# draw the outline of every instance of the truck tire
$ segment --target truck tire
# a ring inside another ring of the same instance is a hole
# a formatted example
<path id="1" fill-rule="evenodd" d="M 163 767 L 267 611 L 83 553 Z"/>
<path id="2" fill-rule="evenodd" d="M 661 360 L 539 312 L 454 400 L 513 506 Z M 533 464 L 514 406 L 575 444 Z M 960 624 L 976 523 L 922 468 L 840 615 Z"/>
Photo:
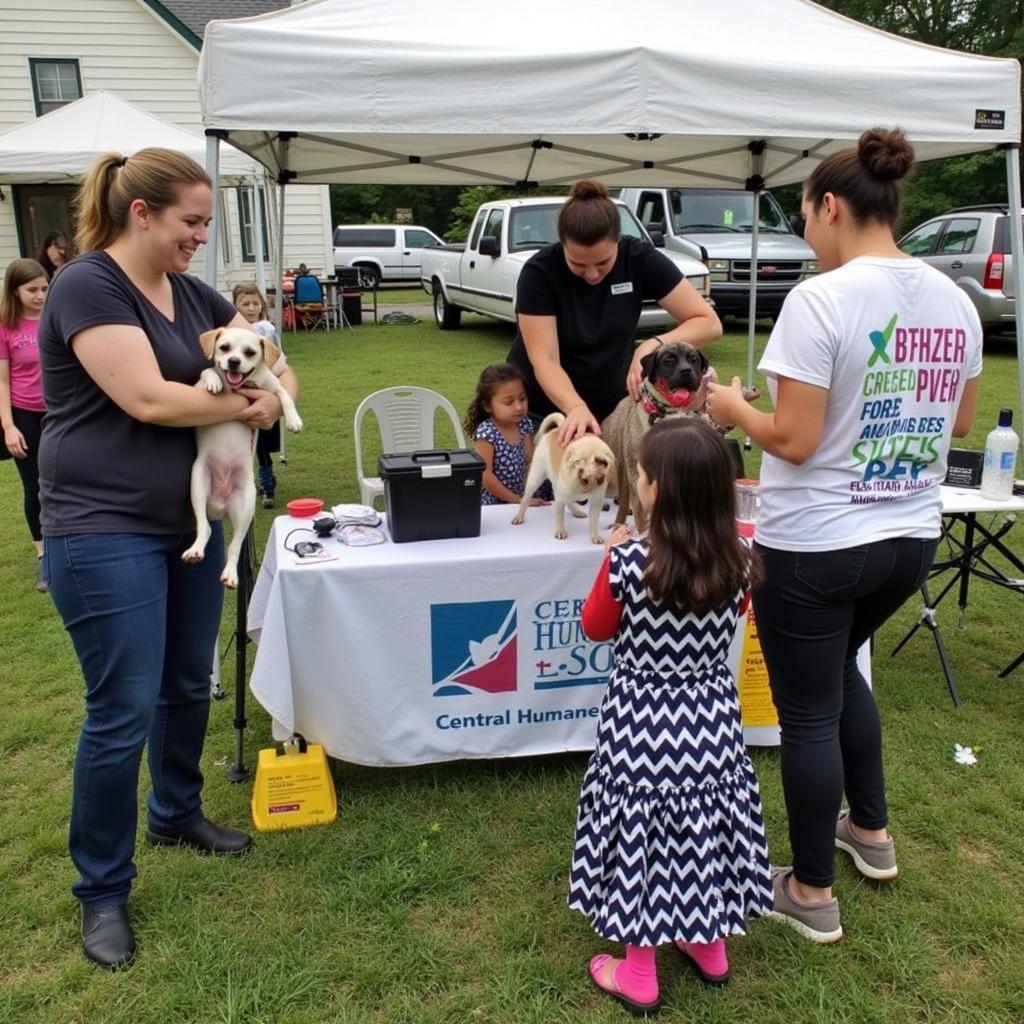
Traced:
<path id="1" fill-rule="evenodd" d="M 435 281 L 434 286 L 433 306 L 436 323 L 440 330 L 454 330 L 459 328 L 461 321 L 462 308 L 449 303 L 440 284 Z"/>
<path id="2" fill-rule="evenodd" d="M 381 272 L 379 268 L 372 264 L 358 263 L 353 265 L 358 269 L 366 281 L 368 286 L 375 290 L 380 287 L 381 279 Z"/>

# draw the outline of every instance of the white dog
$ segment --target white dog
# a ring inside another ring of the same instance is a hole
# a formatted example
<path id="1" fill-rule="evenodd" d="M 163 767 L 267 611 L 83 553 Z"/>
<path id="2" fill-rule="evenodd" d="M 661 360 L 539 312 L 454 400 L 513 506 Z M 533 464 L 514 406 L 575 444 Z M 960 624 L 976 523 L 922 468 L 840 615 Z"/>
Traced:
<path id="1" fill-rule="evenodd" d="M 208 519 L 228 518 L 233 529 L 221 581 L 226 587 L 235 588 L 238 582 L 237 567 L 241 547 L 254 514 L 256 494 L 252 464 L 256 430 L 239 421 L 229 421 L 197 428 L 197 455 L 191 474 L 191 500 L 196 519 L 196 542 L 181 555 L 184 562 L 197 562 L 203 559 L 211 531 Z M 292 399 L 271 369 L 281 356 L 278 348 L 250 330 L 239 328 L 221 328 L 201 334 L 199 341 L 204 352 L 215 364 L 204 370 L 195 386 L 216 394 L 226 387 L 233 390 L 248 385 L 275 393 L 281 401 L 286 428 L 294 432 L 302 430 L 302 423 Z"/>
<path id="2" fill-rule="evenodd" d="M 536 434 L 534 452 L 521 502 L 512 524 L 522 524 L 530 498 L 545 479 L 551 479 L 554 495 L 555 539 L 567 538 L 564 520 L 565 508 L 568 504 L 575 518 L 589 517 L 589 533 L 591 541 L 596 544 L 604 543 L 597 528 L 607 488 L 615 473 L 615 457 L 607 444 L 594 434 L 583 434 L 564 448 L 558 443 L 557 430 L 566 418 L 560 413 L 552 413 L 543 420 Z M 576 502 L 583 497 L 589 500 L 587 513 Z"/>

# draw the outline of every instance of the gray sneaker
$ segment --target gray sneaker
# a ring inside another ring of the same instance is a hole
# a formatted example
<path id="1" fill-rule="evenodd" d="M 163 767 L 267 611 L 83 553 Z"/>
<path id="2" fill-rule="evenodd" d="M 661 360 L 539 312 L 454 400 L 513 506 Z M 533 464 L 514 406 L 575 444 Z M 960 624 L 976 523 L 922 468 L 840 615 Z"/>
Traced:
<path id="1" fill-rule="evenodd" d="M 881 881 L 895 878 L 898 872 L 894 848 L 894 842 L 891 837 L 883 841 L 874 842 L 866 841 L 857 837 L 851 827 L 849 811 L 845 810 L 839 816 L 835 832 L 835 844 L 837 848 L 850 854 L 859 873 L 870 879 Z"/>
<path id="2" fill-rule="evenodd" d="M 838 902 L 835 897 L 825 902 L 809 904 L 797 900 L 789 890 L 789 881 L 793 872 L 792 867 L 773 866 L 771 870 L 773 887 L 774 907 L 769 916 L 788 924 L 805 937 L 818 944 L 829 944 L 839 941 L 843 935 L 839 913 Z"/>

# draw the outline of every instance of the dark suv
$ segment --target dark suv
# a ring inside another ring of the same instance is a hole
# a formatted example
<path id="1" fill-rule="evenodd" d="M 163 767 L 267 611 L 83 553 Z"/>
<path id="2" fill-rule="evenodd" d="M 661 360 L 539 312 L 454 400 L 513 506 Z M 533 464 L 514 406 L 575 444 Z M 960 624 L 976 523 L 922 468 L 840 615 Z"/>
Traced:
<path id="1" fill-rule="evenodd" d="M 978 311 L 986 335 L 1001 328 L 1014 326 L 1014 292 L 1010 248 L 1008 208 L 1007 204 L 990 204 L 955 209 L 925 222 L 903 237 L 898 244 L 904 252 L 920 258 L 943 272 L 968 294 Z"/>

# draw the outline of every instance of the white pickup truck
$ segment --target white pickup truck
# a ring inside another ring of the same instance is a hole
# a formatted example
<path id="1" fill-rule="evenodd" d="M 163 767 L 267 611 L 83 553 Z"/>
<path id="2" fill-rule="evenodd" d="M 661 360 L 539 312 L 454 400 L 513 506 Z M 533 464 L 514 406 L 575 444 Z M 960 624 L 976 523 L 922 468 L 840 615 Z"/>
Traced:
<path id="1" fill-rule="evenodd" d="M 536 252 L 557 240 L 557 217 L 565 200 L 557 196 L 493 201 L 482 205 L 476 213 L 467 244 L 432 247 L 422 254 L 421 280 L 424 290 L 432 295 L 435 320 L 442 330 L 458 329 L 463 309 L 514 323 L 516 286 L 522 267 Z M 709 269 L 699 259 L 673 252 L 664 255 L 677 265 L 686 278 L 705 298 L 710 295 Z M 643 304 L 638 330 L 644 332 L 662 330 L 677 322 L 655 302 L 649 301 Z M 619 202 L 622 235 L 650 240 L 649 236 L 632 212 Z"/>

